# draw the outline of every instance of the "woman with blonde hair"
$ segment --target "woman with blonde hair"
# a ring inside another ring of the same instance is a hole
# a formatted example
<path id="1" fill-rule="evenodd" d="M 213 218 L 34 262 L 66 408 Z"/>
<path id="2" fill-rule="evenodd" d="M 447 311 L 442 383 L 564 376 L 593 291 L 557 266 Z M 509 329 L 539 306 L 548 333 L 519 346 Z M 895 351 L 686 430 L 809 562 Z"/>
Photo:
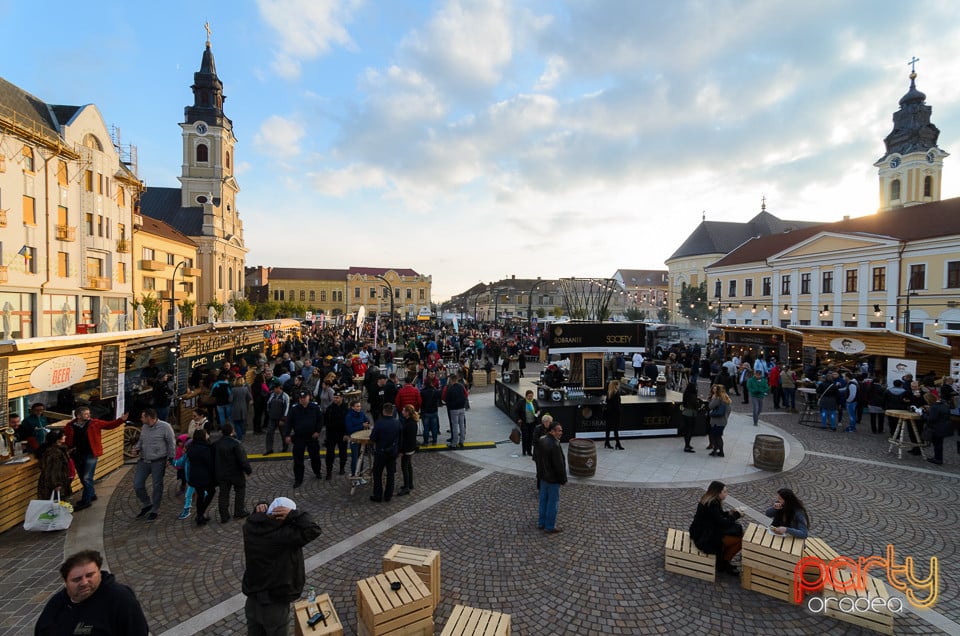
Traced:
<path id="1" fill-rule="evenodd" d="M 716 384 L 711 387 L 710 399 L 708 403 L 708 415 L 710 419 L 710 444 L 713 449 L 709 456 L 724 457 L 723 433 L 731 411 L 731 399 L 722 385 Z"/>
<path id="2" fill-rule="evenodd" d="M 413 481 L 412 458 L 417 449 L 419 415 L 412 404 L 406 404 L 401 411 L 401 432 L 400 447 L 401 459 L 400 463 L 403 483 L 397 494 L 399 496 L 406 495 L 413 490 Z"/>
<path id="3" fill-rule="evenodd" d="M 619 433 L 621 418 L 621 407 L 620 384 L 619 380 L 613 380 L 608 383 L 606 396 L 605 415 L 605 448 L 613 448 L 610 444 L 610 435 L 612 429 L 617 450 L 625 450 L 620 442 Z"/>

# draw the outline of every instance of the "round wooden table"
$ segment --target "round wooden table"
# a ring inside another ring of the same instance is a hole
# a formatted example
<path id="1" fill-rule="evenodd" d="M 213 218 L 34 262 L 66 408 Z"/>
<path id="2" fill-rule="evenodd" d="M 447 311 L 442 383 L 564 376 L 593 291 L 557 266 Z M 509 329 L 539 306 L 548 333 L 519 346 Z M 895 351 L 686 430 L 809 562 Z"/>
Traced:
<path id="1" fill-rule="evenodd" d="M 350 444 L 359 444 L 358 458 L 355 472 L 349 476 L 351 486 L 350 495 L 354 494 L 357 486 L 367 483 L 366 477 L 372 477 L 372 461 L 370 467 L 365 469 L 365 459 L 368 455 L 367 448 L 369 444 L 371 431 L 369 428 L 350 434 Z"/>
<path id="2" fill-rule="evenodd" d="M 893 409 L 885 411 L 885 415 L 897 418 L 897 424 L 893 436 L 889 439 L 890 445 L 887 453 L 892 452 L 893 448 L 897 446 L 898 452 L 898 459 L 902 459 L 903 447 L 920 449 L 921 456 L 923 456 L 922 448 L 927 445 L 922 440 L 918 431 L 917 422 L 921 420 L 921 416 L 911 410 L 897 410 Z M 912 430 L 913 438 L 905 441 L 904 438 L 907 434 L 908 426 Z"/>
<path id="3" fill-rule="evenodd" d="M 796 390 L 801 400 L 801 408 L 798 423 L 803 425 L 815 427 L 822 425 L 817 404 L 817 394 L 815 388 L 811 388 L 801 387 Z"/>

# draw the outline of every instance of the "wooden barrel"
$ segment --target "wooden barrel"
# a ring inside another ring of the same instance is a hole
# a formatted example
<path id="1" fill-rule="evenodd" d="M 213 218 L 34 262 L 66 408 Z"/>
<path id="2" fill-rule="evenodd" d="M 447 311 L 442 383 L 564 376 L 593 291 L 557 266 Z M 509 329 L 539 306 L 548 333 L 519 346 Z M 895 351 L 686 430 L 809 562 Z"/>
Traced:
<path id="1" fill-rule="evenodd" d="M 568 444 L 568 463 L 570 475 L 585 477 L 593 476 L 595 474 L 597 461 L 596 448 L 594 442 L 588 439 L 572 438 Z"/>
<path id="2" fill-rule="evenodd" d="M 759 434 L 756 435 L 753 450 L 753 457 L 755 467 L 765 470 L 777 472 L 782 470 L 785 458 L 784 439 L 773 435 Z"/>

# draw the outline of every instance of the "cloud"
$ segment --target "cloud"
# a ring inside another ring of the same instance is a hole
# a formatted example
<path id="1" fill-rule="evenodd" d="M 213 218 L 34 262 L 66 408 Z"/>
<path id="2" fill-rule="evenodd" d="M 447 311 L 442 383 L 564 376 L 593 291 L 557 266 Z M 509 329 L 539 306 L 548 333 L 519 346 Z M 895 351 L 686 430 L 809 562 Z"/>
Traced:
<path id="1" fill-rule="evenodd" d="M 254 137 L 254 145 L 261 152 L 267 155 L 280 158 L 294 157 L 300 153 L 299 144 L 305 133 L 303 125 L 296 121 L 277 115 L 272 115 L 263 122 Z"/>
<path id="2" fill-rule="evenodd" d="M 548 91 L 554 88 L 567 67 L 566 59 L 558 55 L 552 55 L 547 60 L 546 68 L 543 73 L 538 79 L 534 87 L 535 91 Z"/>
<path id="3" fill-rule="evenodd" d="M 312 60 L 329 52 L 333 46 L 354 47 L 353 41 L 346 27 L 360 3 L 356 0 L 256 0 L 262 20 L 279 36 L 272 69 L 282 77 L 292 80 L 300 76 L 302 62 Z"/>

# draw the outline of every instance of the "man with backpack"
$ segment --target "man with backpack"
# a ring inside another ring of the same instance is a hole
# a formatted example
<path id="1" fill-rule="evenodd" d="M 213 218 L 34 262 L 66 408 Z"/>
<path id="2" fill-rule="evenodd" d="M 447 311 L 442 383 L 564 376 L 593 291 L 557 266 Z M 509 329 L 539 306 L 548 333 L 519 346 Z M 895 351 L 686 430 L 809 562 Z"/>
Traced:
<path id="1" fill-rule="evenodd" d="M 221 426 L 227 422 L 232 422 L 231 415 L 231 411 L 232 391 L 230 383 L 226 376 L 222 376 L 211 386 L 211 396 L 215 400 L 218 422 Z"/>

